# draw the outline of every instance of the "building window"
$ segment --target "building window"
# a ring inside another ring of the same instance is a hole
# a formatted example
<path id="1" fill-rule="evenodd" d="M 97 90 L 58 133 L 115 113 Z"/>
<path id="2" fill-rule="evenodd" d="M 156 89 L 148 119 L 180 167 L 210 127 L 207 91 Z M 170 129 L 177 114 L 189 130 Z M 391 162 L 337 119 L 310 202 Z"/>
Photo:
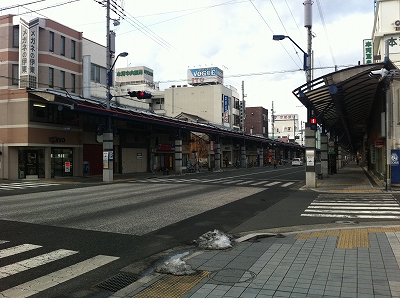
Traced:
<path id="1" fill-rule="evenodd" d="M 49 68 L 49 87 L 52 88 L 54 87 L 54 68 Z"/>
<path id="2" fill-rule="evenodd" d="M 71 92 L 74 93 L 75 93 L 75 74 L 71 74 Z"/>
<path id="3" fill-rule="evenodd" d="M 12 85 L 19 85 L 19 65 L 17 64 L 13 64 L 12 67 Z"/>
<path id="4" fill-rule="evenodd" d="M 63 36 L 61 36 L 60 52 L 61 55 L 65 56 L 65 37 Z"/>
<path id="5" fill-rule="evenodd" d="M 50 52 L 54 52 L 54 32 L 51 32 L 50 30 L 49 35 L 49 50 Z"/>
<path id="6" fill-rule="evenodd" d="M 102 84 L 106 85 L 105 84 L 107 83 L 106 78 L 106 73 L 107 75 L 106 68 L 98 66 L 99 65 L 92 64 L 91 67 L 91 81 L 94 82 Z"/>
<path id="7" fill-rule="evenodd" d="M 65 71 L 60 71 L 60 88 L 66 89 L 65 88 Z"/>
<path id="8" fill-rule="evenodd" d="M 19 47 L 19 26 L 14 26 L 13 29 L 13 47 Z"/>
<path id="9" fill-rule="evenodd" d="M 73 39 L 71 42 L 71 59 L 75 59 L 76 57 L 76 43 Z"/>

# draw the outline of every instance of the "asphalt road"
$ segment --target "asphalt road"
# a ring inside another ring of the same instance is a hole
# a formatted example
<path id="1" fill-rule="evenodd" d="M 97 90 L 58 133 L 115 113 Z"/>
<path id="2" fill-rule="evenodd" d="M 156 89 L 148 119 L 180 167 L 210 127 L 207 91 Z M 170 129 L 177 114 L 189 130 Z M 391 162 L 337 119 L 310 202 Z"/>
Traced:
<path id="1" fill-rule="evenodd" d="M 61 272 L 66 269 L 96 257 L 97 266 L 85 273 L 38 292 L 37 297 L 106 297 L 108 292 L 96 285 L 122 272 L 138 277 L 143 269 L 159 258 L 158 254 L 168 250 L 195 249 L 193 241 L 206 232 L 217 229 L 234 235 L 252 231 L 290 226 L 332 222 L 333 218 L 311 217 L 300 216 L 319 194 L 315 192 L 299 190 L 304 184 L 304 167 L 293 167 L 286 165 L 275 169 L 271 167 L 255 168 L 213 173 L 205 173 L 182 176 L 167 176 L 155 179 L 139 179 L 111 184 L 81 185 L 77 188 L 73 185 L 46 186 L 14 190 L 0 191 L 0 267 L 10 266 L 16 273 L 3 276 L 0 285 L 0 295 L 34 279 Z M 35 248 L 3 257 L 5 249 L 25 244 L 35 245 Z M 22 270 L 13 264 L 29 259 L 29 270 Z M 54 252 L 58 251 L 54 261 L 41 262 Z M 47 255 L 37 261 L 37 255 Z M 40 278 L 35 284 L 43 282 Z"/>

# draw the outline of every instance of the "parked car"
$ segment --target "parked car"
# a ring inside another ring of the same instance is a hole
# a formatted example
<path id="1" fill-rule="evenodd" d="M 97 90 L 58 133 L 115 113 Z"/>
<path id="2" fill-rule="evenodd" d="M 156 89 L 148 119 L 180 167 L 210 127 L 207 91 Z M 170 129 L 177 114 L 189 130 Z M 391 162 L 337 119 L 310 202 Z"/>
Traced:
<path id="1" fill-rule="evenodd" d="M 292 161 L 292 166 L 301 166 L 303 165 L 303 161 L 299 158 L 293 158 Z"/>

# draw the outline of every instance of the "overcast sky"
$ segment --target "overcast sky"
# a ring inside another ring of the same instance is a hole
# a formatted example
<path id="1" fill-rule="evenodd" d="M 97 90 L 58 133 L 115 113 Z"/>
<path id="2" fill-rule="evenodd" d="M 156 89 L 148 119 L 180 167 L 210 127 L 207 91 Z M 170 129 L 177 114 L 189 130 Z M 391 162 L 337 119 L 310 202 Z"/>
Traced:
<path id="1" fill-rule="evenodd" d="M 278 41 L 272 41 L 272 34 L 288 35 L 305 51 L 307 51 L 307 30 L 304 26 L 304 0 L 169 0 L 125 1 L 115 0 L 118 6 L 124 8 L 126 17 L 120 20 L 120 26 L 111 25 L 111 29 L 116 31 L 116 53 L 128 51 L 129 57 L 117 59 L 116 67 L 137 66 L 146 66 L 154 70 L 154 81 L 159 81 L 161 91 L 173 84 L 186 84 L 187 68 L 194 68 L 216 66 L 224 71 L 224 84 L 234 86 L 241 95 L 241 85 L 244 80 L 246 99 L 246 106 L 262 106 L 270 111 L 274 101 L 275 114 L 299 114 L 302 121 L 306 121 L 306 110 L 294 96 L 292 91 L 305 83 L 306 79 L 303 67 L 303 55 L 289 39 Z M 363 39 L 371 38 L 374 16 L 374 0 L 314 0 L 312 7 L 313 22 L 312 29 L 313 34 L 312 47 L 314 54 L 314 79 L 334 71 L 335 64 L 339 69 L 354 65 L 363 60 Z M 30 15 L 49 18 L 83 33 L 84 37 L 104 45 L 106 44 L 106 9 L 95 0 L 26 0 L 22 1 L 2 0 L 0 13 L 4 15 L 8 13 Z M 12 9 L 3 8 L 37 1 L 39 2 Z M 118 19 L 116 13 L 111 13 L 111 18 Z"/>

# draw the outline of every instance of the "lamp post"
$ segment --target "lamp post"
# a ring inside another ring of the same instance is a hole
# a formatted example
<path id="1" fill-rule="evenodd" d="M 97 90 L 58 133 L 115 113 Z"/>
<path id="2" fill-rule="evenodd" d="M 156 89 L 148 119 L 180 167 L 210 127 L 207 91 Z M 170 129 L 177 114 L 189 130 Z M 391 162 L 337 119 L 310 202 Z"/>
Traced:
<path id="1" fill-rule="evenodd" d="M 310 129 L 310 121 L 312 114 L 311 108 L 307 106 L 307 120 L 305 132 L 306 166 L 306 186 L 309 187 L 314 188 L 317 186 L 316 181 L 316 170 L 315 166 L 316 150 L 316 132 Z M 279 41 L 288 38 L 303 54 L 303 69 L 306 73 L 307 91 L 311 91 L 311 84 L 310 86 L 311 78 L 311 24 L 306 23 L 308 24 L 304 27 L 308 27 L 308 53 L 303 50 L 293 39 L 288 36 L 284 35 L 273 35 L 273 40 L 277 40 Z M 304 5 L 305 4 L 311 4 L 310 1 L 305 1 Z"/>
<path id="2" fill-rule="evenodd" d="M 113 162 L 114 158 L 113 145 L 113 139 L 114 135 L 113 130 L 111 126 L 111 117 L 107 115 L 106 129 L 103 134 L 103 182 L 113 182 Z M 112 85 L 113 79 L 113 69 L 118 58 L 123 57 L 129 56 L 127 52 L 123 52 L 118 54 L 113 63 L 109 69 L 107 75 L 107 110 L 110 110 L 110 104 L 112 97 L 110 90 Z"/>

